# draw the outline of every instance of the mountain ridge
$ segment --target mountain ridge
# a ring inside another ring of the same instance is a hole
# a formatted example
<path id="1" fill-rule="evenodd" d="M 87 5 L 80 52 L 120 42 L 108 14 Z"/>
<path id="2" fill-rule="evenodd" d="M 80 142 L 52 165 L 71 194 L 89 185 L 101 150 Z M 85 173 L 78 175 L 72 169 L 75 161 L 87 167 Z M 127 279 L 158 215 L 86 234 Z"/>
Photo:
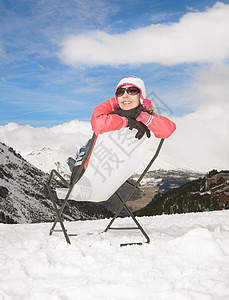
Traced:
<path id="1" fill-rule="evenodd" d="M 229 171 L 222 171 L 212 170 L 204 176 L 198 179 L 193 180 L 184 184 L 179 187 L 167 190 L 167 191 L 157 193 L 153 198 L 149 204 L 139 210 L 135 212 L 137 216 L 149 216 L 165 214 L 185 213 L 210 211 L 216 210 L 229 209 Z M 224 189 L 222 189 L 222 183 L 224 183 Z M 214 180 L 214 176 L 218 178 Z M 221 196 L 225 193 L 224 197 Z M 213 176 L 213 180 L 209 180 L 212 178 Z"/>
<path id="2" fill-rule="evenodd" d="M 52 203 L 48 194 L 46 187 L 49 175 L 41 170 L 32 165 L 13 149 L 0 142 L 0 223 L 24 223 L 47 222 L 53 221 L 55 217 Z M 75 220 L 97 219 L 112 216 L 112 213 L 100 205 L 88 203 L 78 203 L 74 201 L 71 204 L 70 200 L 67 204 L 63 214 L 63 218 L 70 221 Z M 53 179 L 52 184 L 53 188 L 62 186 L 58 181 L 54 180 Z"/>

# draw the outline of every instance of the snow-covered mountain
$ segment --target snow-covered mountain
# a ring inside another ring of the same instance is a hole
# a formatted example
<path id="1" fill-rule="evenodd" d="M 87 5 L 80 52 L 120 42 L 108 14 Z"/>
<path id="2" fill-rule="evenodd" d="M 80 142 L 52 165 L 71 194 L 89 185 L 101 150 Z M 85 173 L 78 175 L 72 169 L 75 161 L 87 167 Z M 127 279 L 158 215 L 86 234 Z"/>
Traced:
<path id="1" fill-rule="evenodd" d="M 141 182 L 141 187 L 146 187 L 155 186 L 161 192 L 167 191 L 174 188 L 177 188 L 188 182 L 199 178 L 204 176 L 205 174 L 203 173 L 186 170 L 174 170 L 156 169 L 158 170 L 149 171 L 144 177 Z M 136 174 L 131 177 L 136 180 L 137 180 L 140 175 L 141 174 Z"/>
<path id="2" fill-rule="evenodd" d="M 54 212 L 51 201 L 47 192 L 46 185 L 48 179 L 48 175 L 29 163 L 13 150 L 0 142 L 0 222 L 7 223 L 28 223 L 52 221 L 54 218 Z M 71 203 L 69 202 L 64 213 L 64 218 L 68 220 L 89 219 L 93 219 L 107 217 L 111 216 L 111 213 L 101 206 L 96 204 L 79 204 L 75 202 Z M 59 185 L 55 180 L 53 185 L 57 186 Z"/>
<path id="3" fill-rule="evenodd" d="M 1 143 L 0 144 L 0 222 L 9 223 L 20 223 L 43 222 L 53 220 L 54 214 L 52 204 L 49 198 L 45 185 L 48 179 L 48 174 L 38 169 L 29 163 L 12 149 Z M 191 180 L 199 178 L 204 174 L 187 171 L 170 170 L 170 171 L 161 170 L 149 171 L 140 186 L 136 191 L 132 198 L 127 204 L 134 211 L 138 211 L 142 209 L 145 213 L 144 206 L 147 211 L 149 206 L 153 214 L 170 213 L 163 209 L 158 211 L 157 204 L 154 208 L 154 201 L 151 201 L 157 193 L 165 192 L 175 188 L 175 190 L 183 185 Z M 73 201 L 68 202 L 64 216 L 65 219 L 70 220 L 98 218 L 109 217 L 120 205 L 116 195 L 112 195 L 109 200 L 100 205 L 92 203 L 81 203 Z M 124 198 L 130 191 L 130 185 L 125 183 L 118 191 Z M 175 197 L 173 203 L 170 202 L 169 207 L 177 206 L 180 201 L 179 197 L 180 193 L 178 191 L 178 197 Z M 190 209 L 183 205 L 183 212 L 188 212 L 195 211 Z M 38 152 L 34 154 L 35 159 L 43 154 Z M 140 174 L 135 174 L 131 180 L 136 180 Z M 168 200 L 163 200 L 161 194 L 159 196 L 161 204 Z M 51 156 L 49 149 L 42 149 L 47 153 Z M 124 209 L 122 216 L 127 215 Z M 192 187 L 188 192 L 193 191 Z M 197 189 L 196 192 L 202 192 Z M 57 171 L 59 166 L 56 166 Z M 59 183 L 55 182 L 56 186 Z M 197 201 L 197 195 L 195 201 Z M 208 207 L 204 207 L 203 210 Z"/>
<path id="4" fill-rule="evenodd" d="M 60 174 L 66 178 L 69 178 L 71 173 L 69 168 L 67 164 L 67 158 L 72 155 L 71 154 L 67 149 L 57 149 L 59 150 L 48 148 L 49 147 L 44 147 L 41 149 L 34 150 L 31 152 L 25 153 L 21 152 L 22 156 L 31 164 L 42 170 L 47 173 L 49 173 L 53 169 L 57 170 Z"/>
<path id="5" fill-rule="evenodd" d="M 159 170 L 149 171 L 142 180 L 138 188 L 133 195 L 130 200 L 127 204 L 134 212 L 144 207 L 150 203 L 155 195 L 160 192 L 161 193 L 169 190 L 175 188 L 179 188 L 184 184 L 190 181 L 195 180 L 199 178 L 204 176 L 204 174 L 196 172 L 186 170 L 167 170 L 157 169 Z M 114 212 L 118 209 L 119 203 L 116 195 L 112 195 L 109 200 L 103 203 L 105 207 Z M 131 191 L 131 186 L 125 182 L 119 189 L 118 192 L 124 200 L 126 195 Z M 141 174 L 135 174 L 128 180 L 133 180 L 133 184 L 137 181 Z M 123 210 L 121 215 L 125 216 L 127 211 Z"/>
<path id="6" fill-rule="evenodd" d="M 31 151 L 23 151 L 23 147 L 20 149 L 17 147 L 20 154 L 29 162 L 38 168 L 48 173 L 53 169 L 57 170 L 65 177 L 69 177 L 70 173 L 69 168 L 67 164 L 67 157 L 74 157 L 76 152 L 80 147 L 84 145 L 84 142 L 73 149 L 69 145 L 69 149 L 62 147 L 58 149 L 54 149 L 49 147 L 45 147 L 37 149 L 35 147 L 31 147 Z M 162 152 L 153 165 L 152 170 L 162 169 L 167 170 L 182 170 L 180 171 L 186 170 L 192 172 L 199 172 L 194 168 L 187 162 L 181 162 L 178 157 L 177 160 L 172 159 L 167 155 Z M 84 141 L 86 141 L 89 139 L 86 135 Z M 69 150 L 72 149 L 72 151 Z"/>
<path id="7" fill-rule="evenodd" d="M 166 191 L 157 193 L 149 203 L 144 207 L 135 213 L 139 216 L 148 216 L 164 214 L 184 213 L 210 211 L 214 210 L 218 210 L 229 209 L 229 171 L 227 170 L 218 172 L 217 170 L 213 170 L 206 175 L 206 176 L 193 180 L 173 189 L 166 189 Z M 162 191 L 164 190 L 162 184 Z"/>
<path id="8" fill-rule="evenodd" d="M 34 128 L 28 125 L 26 126 L 21 126 L 14 123 L 10 123 L 5 126 L 0 126 L 0 141 L 11 147 L 31 164 L 49 174 L 52 169 L 58 169 L 62 175 L 66 175 L 68 177 L 70 173 L 67 163 L 67 158 L 75 155 L 76 151 L 87 142 L 92 135 L 92 131 L 89 122 L 85 122 L 74 120 L 73 121 L 50 128 L 46 128 L 42 127 L 38 128 Z"/>
<path id="9" fill-rule="evenodd" d="M 48 179 L 48 174 L 42 171 L 29 163 L 12 149 L 1 143 L 0 144 L 1 153 L 0 158 L 0 197 L 1 201 L 0 208 L 1 222 L 12 223 L 24 223 L 49 221 L 53 219 L 53 207 L 46 190 L 45 185 Z M 65 218 L 69 220 L 82 219 L 98 218 L 112 215 L 105 209 L 108 209 L 113 212 L 121 205 L 114 194 L 110 199 L 103 204 L 104 210 L 102 207 L 92 203 L 88 204 L 77 203 L 72 201 L 70 211 L 67 204 Z M 142 208 L 150 202 L 154 194 L 147 187 L 152 184 L 149 180 L 153 181 L 155 190 L 157 190 L 159 182 L 157 178 L 161 176 L 160 186 L 162 181 L 168 179 L 168 173 L 159 169 L 156 173 L 152 172 L 147 173 L 145 185 L 144 181 L 140 189 L 136 191 L 129 205 L 134 210 Z M 47 148 L 43 148 L 42 151 L 34 151 L 27 155 L 32 163 L 34 161 L 42 163 L 44 168 L 53 163 L 52 168 L 56 169 L 67 176 L 70 175 L 69 171 L 60 167 L 59 156 L 65 157 L 64 152 L 56 151 L 51 151 Z M 174 171 L 174 173 L 169 172 L 170 176 L 169 180 L 172 181 L 175 176 L 177 185 L 184 183 L 190 176 L 194 177 L 194 174 L 180 171 Z M 130 190 L 130 186 L 125 184 L 119 189 L 119 193 L 124 197 Z M 125 215 L 125 210 L 122 214 Z"/>

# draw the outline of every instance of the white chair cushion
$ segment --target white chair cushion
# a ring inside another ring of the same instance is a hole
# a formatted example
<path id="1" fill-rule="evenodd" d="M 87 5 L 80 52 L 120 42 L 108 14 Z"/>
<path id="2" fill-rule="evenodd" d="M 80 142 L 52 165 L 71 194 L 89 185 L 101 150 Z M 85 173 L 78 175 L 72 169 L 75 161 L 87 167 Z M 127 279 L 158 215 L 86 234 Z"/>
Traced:
<path id="1" fill-rule="evenodd" d="M 98 137 L 90 158 L 88 166 L 84 174 L 81 178 L 75 185 L 72 190 L 69 199 L 79 201 L 89 201 L 96 202 L 105 201 L 132 175 L 138 170 L 143 169 L 154 155 L 157 145 L 155 137 L 152 135 L 148 139 L 145 134 L 141 140 L 135 139 L 136 130 L 129 130 L 129 128 L 122 128 L 122 129 L 101 134 Z M 69 189 L 57 189 L 57 195 L 59 199 L 64 199 L 68 190 Z"/>

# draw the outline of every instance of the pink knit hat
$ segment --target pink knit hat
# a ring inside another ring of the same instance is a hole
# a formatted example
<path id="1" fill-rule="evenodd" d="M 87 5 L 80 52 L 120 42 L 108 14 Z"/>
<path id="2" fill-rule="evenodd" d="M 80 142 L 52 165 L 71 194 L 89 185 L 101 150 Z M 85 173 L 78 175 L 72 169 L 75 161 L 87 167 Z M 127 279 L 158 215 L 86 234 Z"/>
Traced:
<path id="1" fill-rule="evenodd" d="M 122 86 L 127 85 L 129 85 L 137 87 L 140 91 L 140 102 L 143 106 L 145 109 L 149 109 L 151 105 L 151 100 L 147 99 L 146 98 L 146 92 L 145 85 L 142 79 L 139 78 L 134 76 L 129 76 L 122 79 L 121 79 L 116 88 L 116 90 Z M 117 96 L 115 93 L 116 106 L 117 105 L 116 107 L 119 107 Z"/>

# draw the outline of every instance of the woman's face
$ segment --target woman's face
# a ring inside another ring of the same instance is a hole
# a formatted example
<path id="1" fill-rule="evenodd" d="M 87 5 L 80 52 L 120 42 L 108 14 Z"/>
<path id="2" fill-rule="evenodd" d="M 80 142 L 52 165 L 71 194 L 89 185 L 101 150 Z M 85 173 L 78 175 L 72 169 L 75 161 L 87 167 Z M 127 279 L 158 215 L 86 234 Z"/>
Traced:
<path id="1" fill-rule="evenodd" d="M 140 103 L 140 93 L 136 94 L 137 95 L 131 95 L 126 92 L 128 91 L 125 91 L 123 95 L 121 97 L 117 97 L 117 98 L 120 108 L 124 110 L 129 110 L 138 107 Z M 131 87 L 131 85 L 125 85 L 120 88 L 126 88 Z"/>

